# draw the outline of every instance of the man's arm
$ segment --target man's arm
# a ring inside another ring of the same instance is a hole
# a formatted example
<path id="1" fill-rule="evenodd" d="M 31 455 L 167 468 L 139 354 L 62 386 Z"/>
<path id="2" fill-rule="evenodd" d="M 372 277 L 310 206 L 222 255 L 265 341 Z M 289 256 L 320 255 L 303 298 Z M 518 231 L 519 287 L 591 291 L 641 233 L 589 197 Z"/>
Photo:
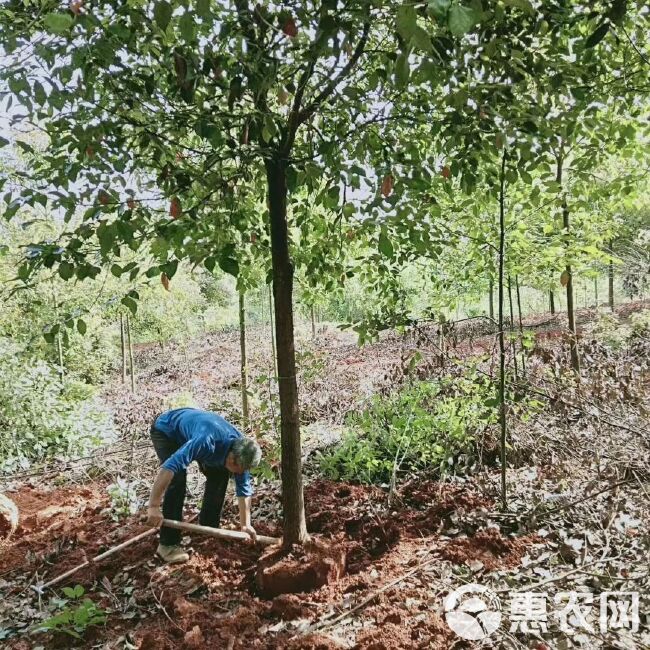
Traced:
<path id="1" fill-rule="evenodd" d="M 151 526 L 160 527 L 162 523 L 163 517 L 161 507 L 164 494 L 172 479 L 175 474 L 171 470 L 161 467 L 157 475 L 152 488 L 147 511 L 147 524 Z"/>
<path id="2" fill-rule="evenodd" d="M 240 528 L 243 532 L 247 532 L 255 543 L 257 540 L 257 535 L 255 530 L 251 524 L 251 497 L 247 496 L 238 497 L 238 503 L 240 519 Z"/>

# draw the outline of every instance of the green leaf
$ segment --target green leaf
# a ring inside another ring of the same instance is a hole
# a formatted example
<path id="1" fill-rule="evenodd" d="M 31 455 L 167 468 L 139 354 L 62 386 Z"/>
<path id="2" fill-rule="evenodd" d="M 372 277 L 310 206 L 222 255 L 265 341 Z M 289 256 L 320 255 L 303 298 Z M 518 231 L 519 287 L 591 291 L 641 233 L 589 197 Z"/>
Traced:
<path id="1" fill-rule="evenodd" d="M 195 30 L 196 26 L 194 20 L 193 14 L 188 11 L 180 18 L 179 24 L 180 30 L 183 40 L 189 43 L 193 41 L 195 36 Z"/>
<path id="2" fill-rule="evenodd" d="M 434 17 L 437 20 L 441 22 L 445 22 L 449 8 L 451 4 L 451 0 L 431 0 L 428 4 L 428 13 Z"/>
<path id="3" fill-rule="evenodd" d="M 123 270 L 121 266 L 117 264 L 113 264 L 110 270 L 112 274 L 116 277 L 121 277 Z"/>
<path id="4" fill-rule="evenodd" d="M 202 18 L 209 18 L 211 14 L 210 7 L 210 0 L 197 0 L 196 5 L 196 13 Z"/>
<path id="5" fill-rule="evenodd" d="M 411 38 L 411 43 L 415 48 L 420 50 L 424 52 L 432 52 L 432 45 L 430 36 L 428 32 L 422 28 L 417 26 Z"/>
<path id="6" fill-rule="evenodd" d="M 77 322 L 77 328 L 78 332 L 82 335 L 86 335 L 85 334 L 87 330 L 87 326 L 86 323 L 82 319 L 78 319 Z"/>
<path id="7" fill-rule="evenodd" d="M 135 317 L 137 310 L 137 303 L 134 299 L 129 296 L 126 296 L 121 299 L 121 303 L 129 309 Z"/>
<path id="8" fill-rule="evenodd" d="M 534 14 L 534 8 L 529 0 L 504 0 L 504 4 L 516 8 L 520 9 L 525 12 L 530 14 Z"/>
<path id="9" fill-rule="evenodd" d="M 379 237 L 379 249 L 382 254 L 386 257 L 391 258 L 394 256 L 394 249 L 392 244 L 386 232 L 383 229 Z"/>
<path id="10" fill-rule="evenodd" d="M 219 261 L 219 265 L 223 271 L 237 278 L 239 274 L 239 266 L 237 260 L 229 257 L 222 257 Z"/>
<path id="11" fill-rule="evenodd" d="M 74 592 L 73 588 L 69 587 L 64 587 L 62 590 L 65 596 L 67 596 L 69 598 L 74 598 Z"/>
<path id="12" fill-rule="evenodd" d="M 610 27 L 610 22 L 606 21 L 599 26 L 585 41 L 585 48 L 591 48 L 595 46 L 602 41 L 607 34 Z"/>
<path id="13" fill-rule="evenodd" d="M 154 10 L 154 20 L 162 30 L 165 30 L 169 24 L 172 16 L 173 10 L 171 4 L 165 0 L 161 0 L 156 3 Z"/>
<path id="14" fill-rule="evenodd" d="M 9 144 L 9 140 L 1 136 L 0 137 L 0 148 L 3 147 L 4 147 Z"/>
<path id="15" fill-rule="evenodd" d="M 65 261 L 60 263 L 58 268 L 58 272 L 61 278 L 66 281 L 73 277 L 74 273 L 74 269 L 73 265 Z"/>
<path id="16" fill-rule="evenodd" d="M 407 43 L 413 35 L 417 27 L 417 14 L 414 6 L 410 5 L 402 5 L 397 9 L 396 20 L 397 31 Z"/>
<path id="17" fill-rule="evenodd" d="M 407 55 L 403 53 L 397 57 L 395 65 L 395 80 L 398 87 L 403 87 L 407 85 L 409 80 L 410 72 L 410 68 Z"/>
<path id="18" fill-rule="evenodd" d="M 74 597 L 77 598 L 81 597 L 84 593 L 84 589 L 83 586 L 78 584 L 74 588 Z"/>
<path id="19" fill-rule="evenodd" d="M 43 18 L 43 22 L 48 31 L 57 34 L 62 35 L 67 33 L 74 23 L 74 19 L 72 15 L 64 13 L 49 13 Z"/>
<path id="20" fill-rule="evenodd" d="M 479 21 L 479 16 L 478 12 L 471 8 L 463 6 L 455 3 L 449 10 L 448 21 L 448 26 L 453 35 L 459 37 L 470 31 Z"/>

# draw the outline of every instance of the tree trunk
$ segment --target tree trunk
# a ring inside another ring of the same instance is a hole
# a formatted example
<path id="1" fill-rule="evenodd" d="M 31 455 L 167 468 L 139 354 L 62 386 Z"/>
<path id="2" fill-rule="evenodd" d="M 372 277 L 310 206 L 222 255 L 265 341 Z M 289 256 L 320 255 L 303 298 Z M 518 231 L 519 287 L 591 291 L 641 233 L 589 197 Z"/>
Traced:
<path id="1" fill-rule="evenodd" d="M 571 265 L 567 262 L 565 269 L 567 276 L 566 290 L 568 323 L 570 332 L 570 345 L 571 367 L 576 373 L 580 373 L 580 362 L 578 350 L 576 326 L 575 321 L 574 298 L 572 271 Z M 563 226 L 564 232 L 568 235 L 570 232 L 570 227 L 569 212 L 565 194 L 563 192 L 562 205 Z M 562 179 L 563 161 L 561 153 L 558 157 L 557 168 L 557 175 L 556 179 L 561 188 Z"/>
<path id="2" fill-rule="evenodd" d="M 274 308 L 273 302 L 272 291 L 270 284 L 268 287 L 268 300 L 270 320 L 271 341 L 272 353 L 272 363 L 273 371 L 277 377 L 278 373 L 277 360 L 276 345 L 276 338 L 274 324 L 274 318 L 273 314 Z"/>
<path id="3" fill-rule="evenodd" d="M 551 289 L 549 292 L 549 297 L 550 311 L 553 316 L 555 313 L 555 306 L 554 293 Z"/>
<path id="4" fill-rule="evenodd" d="M 595 306 L 597 310 L 599 306 L 599 290 L 598 283 L 598 279 L 597 275 L 594 279 L 594 288 Z"/>
<path id="5" fill-rule="evenodd" d="M 311 314 L 311 321 L 312 339 L 316 339 L 316 327 L 315 310 L 314 306 L 312 303 L 310 310 Z"/>
<path id="6" fill-rule="evenodd" d="M 523 323 L 522 314 L 521 302 L 520 287 L 519 283 L 518 276 L 515 276 L 516 296 L 517 301 L 518 317 L 519 324 L 520 342 L 522 352 L 522 356 L 521 360 L 522 364 L 522 372 L 525 377 L 526 371 L 526 367 L 524 349 L 523 341 L 524 339 Z"/>
<path id="7" fill-rule="evenodd" d="M 505 198 L 504 194 L 506 154 L 505 148 L 502 159 L 500 178 L 499 219 L 498 301 L 499 345 L 499 385 L 498 396 L 500 427 L 500 448 L 502 508 L 507 509 L 507 485 L 506 481 L 507 443 L 507 429 L 505 391 L 506 387 L 505 364 L 504 307 L 504 268 L 505 246 Z"/>
<path id="8" fill-rule="evenodd" d="M 494 283 L 491 277 L 489 283 L 489 317 L 494 321 Z"/>
<path id="9" fill-rule="evenodd" d="M 131 333 L 130 320 L 130 316 L 127 312 L 126 317 L 126 328 L 128 349 L 130 370 L 131 389 L 134 394 L 135 392 L 135 374 Z"/>
<path id="10" fill-rule="evenodd" d="M 122 313 L 120 313 L 120 337 L 121 347 L 122 369 L 122 383 L 125 384 L 127 375 L 127 358 L 125 336 L 125 332 L 124 317 Z"/>
<path id="11" fill-rule="evenodd" d="M 60 330 L 60 323 L 59 325 L 59 330 L 56 335 L 56 346 L 58 361 L 60 378 L 62 385 L 64 380 L 65 372 L 63 357 L 63 351 L 62 338 Z M 55 288 L 53 291 L 53 296 L 54 312 L 58 320 L 58 300 Z"/>
<path id="12" fill-rule="evenodd" d="M 283 514 L 283 542 L 285 546 L 297 543 L 301 544 L 309 539 L 306 527 L 302 478 L 301 444 L 299 420 L 299 409 L 296 373 L 292 295 L 293 287 L 293 266 L 290 259 L 287 218 L 286 162 L 278 157 L 265 160 L 269 197 L 269 210 L 271 230 L 271 245 L 273 276 L 273 290 L 275 302 L 275 325 L 277 344 L 278 380 L 281 418 L 281 459 Z"/>
<path id="13" fill-rule="evenodd" d="M 240 360 L 241 382 L 242 414 L 242 423 L 243 429 L 247 429 L 249 422 L 248 389 L 247 370 L 246 335 L 245 290 L 239 289 L 239 318 L 240 340 Z"/>
<path id="14" fill-rule="evenodd" d="M 613 260 L 610 259 L 608 266 L 608 302 L 610 310 L 614 311 L 615 306 L 614 297 L 614 265 Z M 610 241 L 610 255 L 613 255 L 613 241 Z"/>
<path id="15" fill-rule="evenodd" d="M 509 329 L 511 346 L 513 359 L 515 379 L 518 380 L 518 369 L 517 352 L 515 338 L 513 334 L 515 325 L 514 324 L 514 312 L 511 285 L 511 279 L 509 274 L 507 280 L 508 297 L 510 317 L 510 324 Z"/>

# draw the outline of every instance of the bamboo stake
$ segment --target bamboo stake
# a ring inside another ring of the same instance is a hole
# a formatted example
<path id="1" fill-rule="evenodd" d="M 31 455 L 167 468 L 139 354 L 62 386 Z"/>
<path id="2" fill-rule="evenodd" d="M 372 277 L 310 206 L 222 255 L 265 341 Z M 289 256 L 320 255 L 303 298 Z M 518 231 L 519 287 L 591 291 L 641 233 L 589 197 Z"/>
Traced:
<path id="1" fill-rule="evenodd" d="M 153 527 L 94 557 L 74 567 L 62 574 L 45 583 L 38 588 L 40 592 L 57 584 L 82 569 L 105 559 L 134 544 L 139 541 L 156 533 L 160 529 Z M 223 539 L 243 541 L 250 539 L 248 533 L 215 528 L 171 520 L 163 519 L 163 523 L 165 527 L 178 529 Z M 266 546 L 280 543 L 282 539 L 259 535 L 256 543 Z"/>

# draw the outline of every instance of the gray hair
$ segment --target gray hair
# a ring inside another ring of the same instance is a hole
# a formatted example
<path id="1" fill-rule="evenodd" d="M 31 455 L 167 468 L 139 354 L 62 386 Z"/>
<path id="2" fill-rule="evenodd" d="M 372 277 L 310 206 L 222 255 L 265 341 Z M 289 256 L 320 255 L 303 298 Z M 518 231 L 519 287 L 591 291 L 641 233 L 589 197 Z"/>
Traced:
<path id="1" fill-rule="evenodd" d="M 245 469 L 249 469 L 257 466 L 260 462 L 262 454 L 259 444 L 253 439 L 245 437 L 240 437 L 235 440 L 231 448 L 236 463 Z"/>

